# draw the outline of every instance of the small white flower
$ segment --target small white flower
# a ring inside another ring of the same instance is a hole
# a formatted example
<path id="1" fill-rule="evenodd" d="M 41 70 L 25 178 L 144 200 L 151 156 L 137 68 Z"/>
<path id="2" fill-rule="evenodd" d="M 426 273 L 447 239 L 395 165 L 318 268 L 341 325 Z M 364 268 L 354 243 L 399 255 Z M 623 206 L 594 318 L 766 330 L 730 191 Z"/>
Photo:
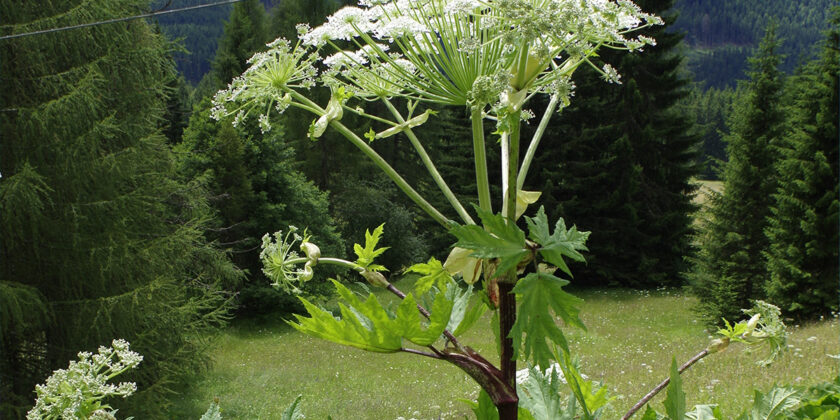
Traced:
<path id="1" fill-rule="evenodd" d="M 324 64 L 330 68 L 339 69 L 346 67 L 353 67 L 367 64 L 368 61 L 366 57 L 363 53 L 355 51 L 340 51 L 324 59 Z"/>
<path id="2" fill-rule="evenodd" d="M 620 84 L 620 76 L 615 68 L 609 64 L 605 64 L 602 69 L 603 73 L 603 77 L 607 82 L 612 83 Z"/>
<path id="3" fill-rule="evenodd" d="M 377 27 L 374 31 L 376 38 L 392 40 L 403 37 L 408 38 L 423 33 L 430 32 L 429 28 L 410 17 L 406 16 L 400 16 L 391 20 L 386 23 Z"/>

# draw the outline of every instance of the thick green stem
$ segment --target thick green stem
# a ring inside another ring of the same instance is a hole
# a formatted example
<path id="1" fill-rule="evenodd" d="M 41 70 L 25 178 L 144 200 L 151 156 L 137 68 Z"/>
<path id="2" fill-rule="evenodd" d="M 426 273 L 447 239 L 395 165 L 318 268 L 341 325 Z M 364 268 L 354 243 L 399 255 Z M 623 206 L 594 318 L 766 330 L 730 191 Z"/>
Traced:
<path id="1" fill-rule="evenodd" d="M 485 144 L 483 122 L 482 109 L 478 107 L 474 107 L 471 114 L 473 139 L 476 180 L 479 202 L 479 206 L 486 211 L 492 212 L 492 206 L 490 198 L 489 180 L 486 159 Z"/>
<path id="2" fill-rule="evenodd" d="M 475 223 L 462 204 L 456 197 L 436 168 L 434 164 L 417 137 L 410 128 L 406 127 L 405 132 L 411 143 L 417 152 L 426 168 L 446 198 L 461 218 L 467 224 L 475 224 Z M 383 101 L 388 108 L 400 124 L 405 124 L 405 120 L 398 110 L 395 108 L 391 102 L 383 98 Z"/>
<path id="3" fill-rule="evenodd" d="M 337 120 L 333 120 L 329 124 L 358 148 L 382 170 L 397 186 L 405 194 L 436 221 L 447 228 L 453 223 L 428 202 L 401 177 L 392 166 L 373 149 L 366 142 Z M 294 91 L 290 91 L 291 95 L 297 100 L 302 103 L 317 111 L 316 115 L 322 115 L 326 112 L 319 106 L 304 96 Z"/>
<path id="4" fill-rule="evenodd" d="M 516 368 L 516 362 L 513 356 L 513 342 L 510 333 L 516 320 L 516 303 L 515 296 L 512 291 L 516 281 L 516 271 L 515 269 L 499 278 L 499 325 L 501 341 L 501 356 L 500 365 L 503 380 L 515 390 Z M 510 223 L 516 223 L 516 203 L 517 187 L 516 182 L 519 163 L 520 121 L 519 114 L 512 118 L 510 133 L 507 137 L 507 165 L 506 169 L 508 182 L 504 193 L 505 205 L 505 215 Z M 516 407 L 497 405 L 500 415 L 500 420 L 516 420 L 518 415 Z"/>
<path id="5" fill-rule="evenodd" d="M 547 125 L 556 108 L 559 101 L 559 96 L 555 94 L 551 96 L 550 101 L 544 113 L 537 129 L 530 142 L 517 177 L 516 182 L 517 190 L 522 189 L 526 177 L 534 157 L 540 141 L 547 127 Z"/>
<path id="6" fill-rule="evenodd" d="M 317 261 L 320 263 L 327 264 L 336 265 L 351 269 L 358 272 L 364 271 L 364 267 L 360 266 L 353 262 L 337 258 L 319 257 Z"/>

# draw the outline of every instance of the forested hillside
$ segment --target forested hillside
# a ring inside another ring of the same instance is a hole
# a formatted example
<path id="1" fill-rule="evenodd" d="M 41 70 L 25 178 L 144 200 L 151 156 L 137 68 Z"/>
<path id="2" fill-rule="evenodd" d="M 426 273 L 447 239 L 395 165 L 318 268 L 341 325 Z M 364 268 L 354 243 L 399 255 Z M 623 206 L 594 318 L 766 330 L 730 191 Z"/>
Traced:
<path id="1" fill-rule="evenodd" d="M 778 20 L 781 42 L 780 53 L 787 56 L 780 68 L 789 73 L 798 65 L 810 58 L 816 53 L 815 46 L 822 37 L 820 32 L 828 28 L 828 12 L 831 5 L 836 3 L 831 0 L 802 0 L 798 1 L 776 0 L 757 1 L 741 0 L 721 0 L 715 1 L 693 0 L 678 0 L 675 5 L 680 14 L 673 28 L 684 32 L 687 49 L 687 65 L 697 81 L 705 82 L 705 87 L 734 87 L 736 80 L 744 78 L 747 58 L 757 46 L 767 24 L 773 19 Z"/>

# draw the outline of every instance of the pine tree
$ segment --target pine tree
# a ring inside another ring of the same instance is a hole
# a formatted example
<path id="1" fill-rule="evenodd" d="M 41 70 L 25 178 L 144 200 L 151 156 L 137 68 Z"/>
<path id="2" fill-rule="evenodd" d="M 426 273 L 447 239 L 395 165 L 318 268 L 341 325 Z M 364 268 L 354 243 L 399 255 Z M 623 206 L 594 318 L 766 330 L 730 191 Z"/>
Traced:
<path id="1" fill-rule="evenodd" d="M 285 0 L 280 2 L 272 9 L 269 27 L 273 37 L 281 37 L 291 40 L 297 39 L 297 32 L 295 26 L 301 23 L 309 24 L 311 27 L 315 27 L 324 22 L 326 17 L 343 5 L 347 5 L 355 2 L 348 0 Z"/>
<path id="2" fill-rule="evenodd" d="M 824 43 L 822 57 L 808 64 L 803 71 L 790 82 L 793 99 L 790 126 L 793 132 L 786 137 L 781 149 L 781 158 L 777 166 L 779 183 L 765 232 L 770 243 L 766 255 L 769 277 L 766 290 L 768 300 L 780 306 L 786 314 L 798 319 L 815 318 L 820 315 L 827 315 L 838 308 L 838 205 L 838 180 L 840 176 L 838 169 L 838 121 L 840 98 L 838 94 L 838 76 L 840 59 L 837 28 L 840 23 L 840 10 L 836 9 L 833 28 Z"/>
<path id="3" fill-rule="evenodd" d="M 743 86 L 744 92 L 735 107 L 735 111 L 728 123 L 730 132 L 726 136 L 728 161 L 723 171 L 724 194 L 711 200 L 711 206 L 698 240 L 701 251 L 697 258 L 693 274 L 694 288 L 701 301 L 701 309 L 712 323 L 719 322 L 722 316 L 731 320 L 741 316 L 740 308 L 751 307 L 750 299 L 762 298 L 767 273 L 762 253 L 768 248 L 768 242 L 764 233 L 777 184 L 774 165 L 777 160 L 777 148 L 785 126 L 785 110 L 782 104 L 783 75 L 778 68 L 782 57 L 777 52 L 779 45 L 774 25 L 770 25 L 759 47 L 750 61 L 749 79 Z"/>
<path id="4" fill-rule="evenodd" d="M 269 38 L 268 25 L 268 16 L 264 7 L 259 0 L 245 0 L 235 4 L 225 25 L 223 35 L 219 40 L 217 49 L 211 65 L 211 71 L 205 75 L 196 87 L 194 94 L 194 102 L 198 103 L 203 97 L 212 96 L 218 90 L 223 88 L 235 77 L 240 75 L 247 67 L 247 62 L 254 53 L 265 48 L 265 44 Z"/>
<path id="5" fill-rule="evenodd" d="M 587 265 L 576 269 L 576 283 L 590 285 L 623 285 L 637 287 L 650 287 L 679 284 L 684 270 L 684 257 L 690 253 L 691 213 L 694 208 L 690 201 L 694 188 L 688 180 L 698 173 L 698 137 L 691 134 L 693 121 L 678 111 L 677 102 L 687 95 L 687 81 L 678 74 L 681 58 L 676 52 L 682 36 L 666 32 L 673 18 L 666 15 L 666 26 L 645 31 L 658 42 L 642 54 L 616 55 L 605 51 L 601 58 L 610 63 L 622 74 L 623 85 L 606 85 L 594 71 L 583 69 L 575 80 L 577 87 L 572 104 L 551 124 L 534 173 L 541 175 L 541 180 L 531 179 L 542 184 L 543 202 L 550 211 L 583 229 L 593 231 L 588 244 L 590 251 Z M 643 1 L 638 4 L 646 11 L 661 14 L 668 11 L 672 1 Z"/>
<path id="6" fill-rule="evenodd" d="M 204 239 L 208 210 L 200 189 L 175 181 L 173 160 L 165 138 L 158 130 L 165 108 L 165 83 L 173 69 L 163 41 L 142 19 L 28 37 L 0 42 L 0 132 L 4 133 L 0 158 L 0 311 L 0 391 L 3 395 L 0 418 L 17 418 L 32 404 L 34 386 L 55 369 L 63 367 L 81 351 L 91 351 L 115 338 L 126 338 L 145 358 L 138 371 L 125 379 L 137 381 L 140 392 L 125 401 L 111 401 L 124 414 L 134 414 L 144 418 L 159 416 L 175 383 L 204 366 L 201 337 L 225 318 L 227 296 L 216 287 L 219 280 L 234 281 L 239 275 L 225 256 Z M 20 2 L 5 0 L 0 1 L 3 34 L 28 32 L 131 15 L 148 3 L 134 0 Z"/>

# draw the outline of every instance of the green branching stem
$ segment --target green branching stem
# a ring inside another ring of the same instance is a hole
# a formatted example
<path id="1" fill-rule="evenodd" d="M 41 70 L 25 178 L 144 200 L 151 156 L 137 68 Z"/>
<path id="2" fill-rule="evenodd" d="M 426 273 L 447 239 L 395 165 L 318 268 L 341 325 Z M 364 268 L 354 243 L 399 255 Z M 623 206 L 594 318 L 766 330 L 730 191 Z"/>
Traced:
<path id="1" fill-rule="evenodd" d="M 371 120 L 386 124 L 392 127 L 396 127 L 400 124 L 380 117 L 375 115 L 369 114 L 360 109 L 344 105 L 343 109 L 365 118 L 371 119 Z"/>
<path id="2" fill-rule="evenodd" d="M 382 170 L 397 186 L 405 194 L 436 221 L 445 227 L 449 227 L 452 222 L 427 201 L 400 176 L 394 168 L 362 139 L 337 120 L 332 120 L 329 125 L 344 136 L 358 148 Z M 315 111 L 315 114 L 320 116 L 325 114 L 325 110 L 304 96 L 291 89 L 290 93 L 294 99 L 305 105 Z"/>
<path id="3" fill-rule="evenodd" d="M 468 224 L 476 224 L 462 204 L 456 197 L 435 166 L 428 154 L 415 134 L 408 126 L 404 131 L 413 146 L 417 152 L 426 168 L 446 198 L 464 222 Z M 404 118 L 401 114 L 388 99 L 382 98 L 383 102 L 400 124 L 405 124 L 406 122 Z"/>
<path id="4" fill-rule="evenodd" d="M 484 210 L 492 213 L 492 206 L 490 198 L 490 191 L 486 157 L 484 133 L 483 122 L 483 110 L 477 106 L 472 109 L 471 115 L 476 179 L 479 201 L 479 206 Z"/>
<path id="5" fill-rule="evenodd" d="M 517 190 L 522 189 L 530 167 L 542 137 L 544 134 L 549 121 L 553 114 L 559 102 L 559 95 L 555 94 L 551 96 L 550 101 L 530 142 L 519 171 L 518 177 L 516 179 L 516 186 Z"/>
<path id="6" fill-rule="evenodd" d="M 661 382 L 652 390 L 639 401 L 623 416 L 621 420 L 627 420 L 632 416 L 656 395 L 670 383 L 670 376 Z M 709 349 L 704 349 L 677 369 L 680 374 L 698 361 L 710 354 Z"/>

